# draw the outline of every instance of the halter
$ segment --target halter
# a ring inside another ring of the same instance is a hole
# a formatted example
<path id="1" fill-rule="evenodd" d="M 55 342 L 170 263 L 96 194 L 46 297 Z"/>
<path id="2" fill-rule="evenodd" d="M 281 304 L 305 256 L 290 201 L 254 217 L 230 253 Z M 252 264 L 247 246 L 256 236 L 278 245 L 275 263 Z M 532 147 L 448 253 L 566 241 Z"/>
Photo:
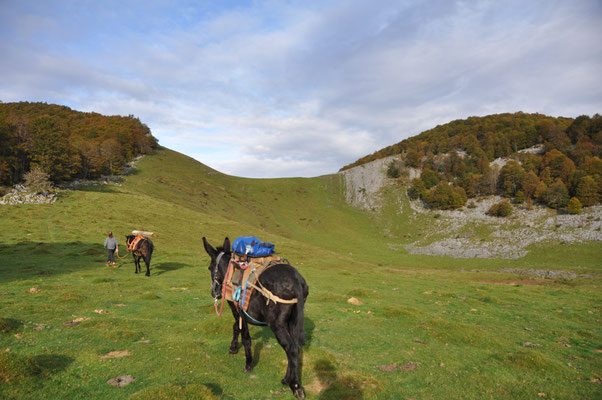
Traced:
<path id="1" fill-rule="evenodd" d="M 214 272 L 213 273 L 213 281 L 211 285 L 212 293 L 214 287 L 220 283 L 217 280 L 217 274 L 219 266 L 221 259 L 225 254 L 225 252 L 221 251 L 223 252 L 220 252 L 216 259 Z M 222 280 L 222 301 L 221 306 L 219 312 L 218 311 L 217 302 L 218 304 L 218 296 L 217 294 L 214 298 L 214 306 L 217 316 L 221 316 L 223 309 L 224 300 L 225 292 L 224 294 L 225 288 L 225 286 Z M 225 275 L 224 278 L 225 280 Z"/>

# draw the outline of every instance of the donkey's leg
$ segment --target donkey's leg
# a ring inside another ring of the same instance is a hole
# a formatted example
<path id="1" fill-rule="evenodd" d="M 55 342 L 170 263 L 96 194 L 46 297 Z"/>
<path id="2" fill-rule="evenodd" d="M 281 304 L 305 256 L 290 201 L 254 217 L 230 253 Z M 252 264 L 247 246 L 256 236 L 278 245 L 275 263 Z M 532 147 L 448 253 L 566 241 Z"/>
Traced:
<path id="1" fill-rule="evenodd" d="M 230 354 L 237 354 L 239 349 L 238 344 L 238 337 L 240 333 L 239 326 L 238 318 L 235 317 L 235 321 L 233 325 L 233 336 L 229 351 Z"/>
<path id="2" fill-rule="evenodd" d="M 233 336 L 230 347 L 229 352 L 231 354 L 237 354 L 239 349 L 239 345 L 238 338 L 240 333 L 239 324 L 239 314 L 234 306 L 229 301 L 229 304 L 234 319 L 233 330 Z"/>
<path id="3" fill-rule="evenodd" d="M 138 271 L 138 263 L 137 256 L 133 255 L 135 268 L 135 272 L 137 275 Z"/>
<path id="4" fill-rule="evenodd" d="M 147 268 L 145 276 L 150 277 L 150 258 L 148 255 L 144 257 L 144 261 L 146 265 L 146 269 Z"/>
<path id="5" fill-rule="evenodd" d="M 297 375 L 298 363 L 299 347 L 295 340 L 291 336 L 288 331 L 286 323 L 282 321 L 274 321 L 270 326 L 280 344 L 286 352 L 288 361 L 287 371 L 284 379 L 281 381 L 283 385 L 288 385 L 291 389 L 294 392 L 301 387 L 298 381 Z"/>
<path id="6" fill-rule="evenodd" d="M 234 319 L 233 330 L 233 335 L 229 351 L 230 354 L 234 354 L 238 353 L 239 347 L 238 337 L 241 332 L 239 328 L 239 314 L 234 304 L 229 301 L 228 300 L 228 304 L 231 310 Z"/>
<path id="7" fill-rule="evenodd" d="M 246 360 L 245 365 L 244 372 L 250 372 L 252 369 L 252 361 L 253 363 L 252 354 L 252 344 L 247 322 L 243 320 L 242 327 L 242 342 L 245 350 L 245 354 Z"/>
<path id="8" fill-rule="evenodd" d="M 293 383 L 289 385 L 295 397 L 299 399 L 305 399 L 305 394 L 302 386 L 301 379 L 300 363 L 302 363 L 302 349 L 298 335 L 297 324 L 297 318 L 290 318 L 288 324 L 288 331 L 293 343 L 291 351 L 291 357 L 294 362 L 290 369 L 289 382 Z"/>

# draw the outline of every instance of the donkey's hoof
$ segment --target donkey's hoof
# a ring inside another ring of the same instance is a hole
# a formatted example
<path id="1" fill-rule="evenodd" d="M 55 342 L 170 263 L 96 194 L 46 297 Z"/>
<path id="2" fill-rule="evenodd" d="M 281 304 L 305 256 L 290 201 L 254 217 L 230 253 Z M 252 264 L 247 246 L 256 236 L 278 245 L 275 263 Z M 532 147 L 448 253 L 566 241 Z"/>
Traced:
<path id="1" fill-rule="evenodd" d="M 145 276 L 150 277 L 150 273 L 146 273 Z"/>
<path id="2" fill-rule="evenodd" d="M 281 380 L 281 384 L 285 386 L 289 386 L 289 383 L 288 382 L 285 378 Z"/>
<path id="3" fill-rule="evenodd" d="M 234 347 L 231 347 L 229 350 L 229 354 L 237 354 L 239 350 L 238 346 Z"/>
<path id="4" fill-rule="evenodd" d="M 302 400 L 305 399 L 305 394 L 303 388 L 299 388 L 295 390 L 294 393 L 295 398 Z"/>
<path id="5" fill-rule="evenodd" d="M 250 366 L 244 366 L 246 367 L 242 370 L 246 373 L 248 373 L 252 371 L 252 367 Z"/>

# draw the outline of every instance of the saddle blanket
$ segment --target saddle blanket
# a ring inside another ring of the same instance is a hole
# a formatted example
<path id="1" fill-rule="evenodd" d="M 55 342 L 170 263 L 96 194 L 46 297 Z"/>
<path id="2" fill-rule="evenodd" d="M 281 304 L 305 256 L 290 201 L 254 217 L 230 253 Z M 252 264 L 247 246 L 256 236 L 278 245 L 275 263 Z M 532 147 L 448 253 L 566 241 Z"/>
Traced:
<path id="1" fill-rule="evenodd" d="M 278 256 L 270 256 L 254 258 L 247 262 L 242 261 L 247 257 L 234 254 L 231 260 L 225 279 L 225 296 L 226 300 L 234 302 L 240 308 L 246 312 L 249 306 L 250 300 L 261 274 L 274 265 L 280 264 L 287 261 Z"/>
<path id="2" fill-rule="evenodd" d="M 128 245 L 128 250 L 131 251 L 135 250 L 136 249 L 138 244 L 140 241 L 141 240 L 146 238 L 143 236 L 136 236 L 132 242 Z"/>

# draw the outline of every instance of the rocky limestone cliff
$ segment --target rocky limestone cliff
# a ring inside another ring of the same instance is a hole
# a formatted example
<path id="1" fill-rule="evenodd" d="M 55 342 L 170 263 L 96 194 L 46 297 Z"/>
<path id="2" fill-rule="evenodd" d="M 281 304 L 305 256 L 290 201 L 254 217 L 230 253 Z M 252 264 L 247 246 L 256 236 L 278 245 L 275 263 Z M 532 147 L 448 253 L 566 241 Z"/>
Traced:
<path id="1" fill-rule="evenodd" d="M 535 243 L 546 241 L 552 241 L 560 243 L 575 243 L 585 241 L 602 241 L 602 206 L 584 208 L 582 215 L 570 215 L 537 205 L 531 210 L 515 205 L 513 215 L 507 218 L 490 217 L 486 213 L 490 206 L 502 200 L 498 195 L 485 198 L 468 200 L 471 207 L 466 206 L 458 210 L 450 211 L 430 210 L 419 200 L 411 201 L 406 197 L 399 200 L 400 213 L 410 213 L 410 218 L 417 221 L 426 217 L 432 218 L 428 231 L 422 238 L 403 246 L 391 243 L 390 248 L 394 250 L 404 249 L 412 254 L 443 255 L 459 258 L 502 258 L 513 259 L 525 256 L 528 252 L 527 247 Z M 346 200 L 350 205 L 373 212 L 378 212 L 383 204 L 382 189 L 388 185 L 400 184 L 398 180 L 387 178 L 386 171 L 390 163 L 401 159 L 401 155 L 396 155 L 374 161 L 340 172 L 344 178 L 346 189 Z M 402 172 L 408 182 L 412 179 L 420 176 L 420 170 L 410 168 Z M 482 232 L 489 232 L 485 238 Z M 499 164 L 501 160 L 497 160 L 493 163 Z"/>

